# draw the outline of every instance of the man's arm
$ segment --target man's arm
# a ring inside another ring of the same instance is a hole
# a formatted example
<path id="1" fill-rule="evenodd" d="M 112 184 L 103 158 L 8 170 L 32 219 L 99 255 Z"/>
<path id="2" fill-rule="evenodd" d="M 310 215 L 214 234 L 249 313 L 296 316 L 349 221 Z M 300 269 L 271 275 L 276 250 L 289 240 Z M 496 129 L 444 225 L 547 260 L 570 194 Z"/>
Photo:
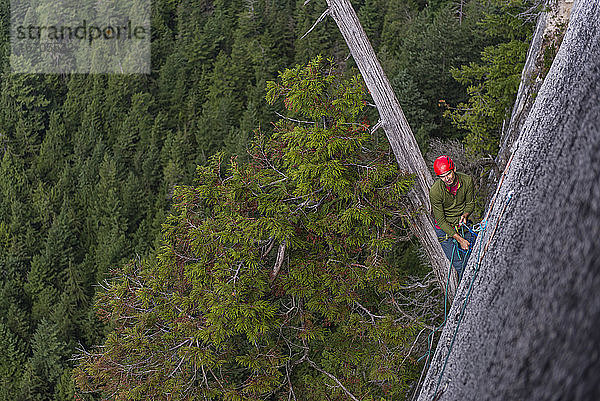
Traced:
<path id="1" fill-rule="evenodd" d="M 458 233 L 446 220 L 442 203 L 441 195 L 437 193 L 433 186 L 430 192 L 430 200 L 434 217 L 437 223 L 444 232 L 450 237 L 454 238 L 458 243 L 462 250 L 467 250 L 470 245 L 468 241 L 461 237 Z"/>
<path id="2" fill-rule="evenodd" d="M 458 233 L 446 220 L 444 216 L 443 209 L 441 202 L 442 201 L 436 202 L 431 198 L 432 207 L 435 219 L 437 223 L 448 236 L 454 238 L 458 243 L 462 250 L 467 250 L 471 244 L 461 236 Z"/>

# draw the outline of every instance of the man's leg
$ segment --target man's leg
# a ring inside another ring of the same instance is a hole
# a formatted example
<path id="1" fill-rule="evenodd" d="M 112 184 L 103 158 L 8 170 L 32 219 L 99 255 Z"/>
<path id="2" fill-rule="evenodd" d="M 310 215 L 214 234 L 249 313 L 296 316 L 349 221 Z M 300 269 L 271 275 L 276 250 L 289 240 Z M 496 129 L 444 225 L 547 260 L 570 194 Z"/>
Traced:
<path id="1" fill-rule="evenodd" d="M 458 281 L 461 281 L 464 270 L 468 256 L 459 246 L 456 242 L 457 241 L 451 240 L 457 244 L 454 250 L 453 265 L 458 275 Z M 468 241 L 470 239 L 464 238 Z"/>
<path id="2" fill-rule="evenodd" d="M 459 273 L 459 282 L 462 277 L 462 275 L 466 267 L 468 261 L 471 255 L 474 248 L 477 236 L 472 234 L 468 229 L 463 228 L 460 233 L 463 238 L 469 242 L 470 246 L 469 251 L 466 253 L 461 250 L 459 253 L 460 257 L 458 262 L 459 266 L 455 266 L 455 267 Z M 471 226 L 472 224 L 471 222 L 467 223 Z"/>
<path id="3" fill-rule="evenodd" d="M 459 257 L 458 248 L 457 250 L 458 245 L 455 246 L 456 241 L 452 238 L 448 238 L 439 242 L 448 260 L 452 262 L 452 266 L 454 267 L 458 274 L 460 279 L 462 275 L 462 262 Z M 434 227 L 437 237 L 441 240 L 447 237 L 444 231 L 435 227 Z"/>
<path id="4" fill-rule="evenodd" d="M 453 266 L 457 273 L 459 282 L 461 280 L 464 269 L 466 265 L 466 260 L 465 256 L 467 256 L 460 248 L 457 242 L 452 238 L 448 238 L 448 239 L 441 241 L 440 244 L 447 258 L 451 261 Z M 434 228 L 436 234 L 440 240 L 447 237 L 444 231 L 435 227 Z M 466 232 L 464 238 L 471 243 L 471 249 L 473 245 L 471 236 L 469 232 L 465 230 Z"/>

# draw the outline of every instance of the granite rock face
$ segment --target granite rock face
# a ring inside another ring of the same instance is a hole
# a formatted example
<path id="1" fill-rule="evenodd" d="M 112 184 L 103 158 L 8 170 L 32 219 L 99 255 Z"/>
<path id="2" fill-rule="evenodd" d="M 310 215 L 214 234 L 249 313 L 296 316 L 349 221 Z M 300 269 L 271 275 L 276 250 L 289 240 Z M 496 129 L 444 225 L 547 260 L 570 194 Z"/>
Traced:
<path id="1" fill-rule="evenodd" d="M 418 400 L 492 400 L 505 401 L 600 400 L 600 22 L 600 0 L 580 0 L 575 4 L 567 32 L 555 61 L 538 94 L 533 107 L 516 143 L 516 150 L 488 219 L 488 227 L 478 240 L 421 390 Z M 477 256 L 489 241 L 489 248 L 479 263 Z M 472 287 L 467 304 L 464 303 L 472 280 Z M 452 350 L 447 358 L 453 338 Z"/>
<path id="2" fill-rule="evenodd" d="M 507 162 L 513 152 L 512 147 L 520 132 L 533 105 L 535 98 L 533 94 L 538 92 L 543 82 L 543 63 L 545 47 L 550 43 L 557 46 L 558 36 L 558 24 L 568 24 L 574 0 L 546 0 L 547 9 L 540 13 L 531 43 L 529 47 L 516 99 L 509 120 L 503 125 L 501 142 L 496 161 L 502 171 L 505 167 Z M 490 177 L 495 180 L 494 185 L 498 183 L 498 177 L 493 170 Z"/>

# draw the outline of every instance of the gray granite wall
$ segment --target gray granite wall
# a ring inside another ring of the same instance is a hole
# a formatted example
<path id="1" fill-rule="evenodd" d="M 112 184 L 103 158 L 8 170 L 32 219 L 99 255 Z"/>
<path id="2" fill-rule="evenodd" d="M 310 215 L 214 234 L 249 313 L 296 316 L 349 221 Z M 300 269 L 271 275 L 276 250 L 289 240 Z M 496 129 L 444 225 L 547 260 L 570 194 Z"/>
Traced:
<path id="1" fill-rule="evenodd" d="M 458 292 L 420 393 L 417 400 L 496 400 L 501 401 L 600 400 L 600 21 L 600 0 L 579 0 L 575 5 L 565 39 L 516 142 L 516 149 L 488 221 L 488 228 L 479 239 Z M 471 279 L 477 270 L 469 300 L 460 319 L 461 312 Z M 477 258 L 479 247 L 489 242 L 489 249 L 478 265 Z M 456 332 L 455 341 L 442 375 L 449 347 Z"/>

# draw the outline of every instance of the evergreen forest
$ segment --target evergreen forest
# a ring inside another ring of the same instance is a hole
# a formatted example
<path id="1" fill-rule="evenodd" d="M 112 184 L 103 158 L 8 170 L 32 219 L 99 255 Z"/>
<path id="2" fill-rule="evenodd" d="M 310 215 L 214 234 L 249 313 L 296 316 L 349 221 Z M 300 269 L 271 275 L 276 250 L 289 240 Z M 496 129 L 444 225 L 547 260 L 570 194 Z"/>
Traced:
<path id="1" fill-rule="evenodd" d="M 335 23 L 327 17 L 302 39 L 327 7 L 324 0 L 153 0 L 152 5 L 151 75 L 73 74 L 12 74 L 10 70 L 10 1 L 0 2 L 0 401 L 125 400 L 410 400 L 421 376 L 430 330 L 442 323 L 444 296 L 434 284 L 419 286 L 431 278 L 414 239 L 407 233 L 404 195 L 410 188 L 412 176 L 398 170 L 382 130 L 370 132 L 379 119 Z M 512 107 L 540 2 L 529 0 L 355 0 L 351 1 L 398 98 L 424 156 L 434 143 L 460 143 L 470 161 L 492 156 L 498 151 L 502 125 Z"/>

